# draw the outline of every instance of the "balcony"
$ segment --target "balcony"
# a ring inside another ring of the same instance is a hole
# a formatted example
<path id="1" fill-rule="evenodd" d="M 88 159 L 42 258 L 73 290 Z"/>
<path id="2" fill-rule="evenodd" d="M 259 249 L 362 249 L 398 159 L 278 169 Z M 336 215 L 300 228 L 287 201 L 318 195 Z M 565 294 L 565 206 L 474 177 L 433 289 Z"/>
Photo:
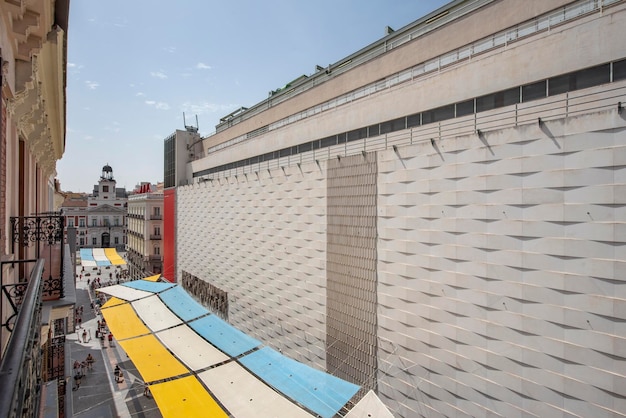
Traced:
<path id="1" fill-rule="evenodd" d="M 45 258 L 44 270 L 48 273 L 43 284 L 43 300 L 56 300 L 64 297 L 63 276 L 63 263 L 65 246 L 62 242 L 64 235 L 64 217 L 58 213 L 52 212 L 33 216 L 11 217 L 11 237 L 13 254 L 24 254 L 25 248 L 35 245 L 35 259 Z"/>
<path id="2" fill-rule="evenodd" d="M 59 413 L 64 415 L 66 391 L 65 377 L 70 371 L 65 369 L 65 333 L 73 331 L 73 314 L 75 305 L 74 268 L 69 246 L 62 243 L 64 218 L 53 212 L 35 216 L 21 217 L 10 217 L 12 246 L 10 259 L 0 262 L 1 302 L 0 347 L 4 347 L 0 372 L 0 417 L 39 417 L 39 405 L 45 398 L 57 403 Z M 50 317 L 62 322 L 60 326 L 51 326 Z M 42 387 L 47 382 L 46 387 L 56 389 L 54 394 Z M 10 264 L 10 269 L 2 268 Z"/>
<path id="3" fill-rule="evenodd" d="M 153 254 L 149 256 L 149 260 L 152 261 L 162 261 L 162 255 L 154 254 Z"/>
<path id="4" fill-rule="evenodd" d="M 151 234 L 150 236 L 150 240 L 162 240 L 162 235 L 160 234 Z"/>
<path id="5" fill-rule="evenodd" d="M 41 387 L 42 357 L 40 350 L 41 328 L 41 318 L 44 259 L 37 259 L 28 281 L 2 286 L 3 295 L 9 300 L 13 313 L 2 325 L 11 331 L 4 356 L 0 365 L 0 417 L 33 417 L 38 416 L 39 402 L 39 395 Z"/>
<path id="6" fill-rule="evenodd" d="M 151 214 L 150 216 L 150 220 L 162 220 L 163 218 L 161 214 Z"/>

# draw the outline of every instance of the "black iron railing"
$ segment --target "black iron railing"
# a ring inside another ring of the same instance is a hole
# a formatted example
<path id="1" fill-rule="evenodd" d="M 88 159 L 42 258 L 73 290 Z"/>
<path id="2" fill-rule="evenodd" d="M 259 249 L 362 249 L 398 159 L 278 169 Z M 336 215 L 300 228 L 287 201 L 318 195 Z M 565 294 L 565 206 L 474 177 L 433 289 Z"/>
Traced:
<path id="1" fill-rule="evenodd" d="M 36 258 L 46 257 L 42 253 L 43 245 L 47 245 L 49 250 L 48 259 L 48 275 L 43 284 L 43 294 L 45 299 L 55 299 L 64 297 L 63 278 L 63 270 L 62 263 L 57 263 L 59 267 L 58 273 L 52 271 L 54 263 L 53 254 L 53 247 L 60 243 L 60 260 L 64 259 L 64 247 L 63 243 L 64 235 L 64 216 L 59 212 L 48 212 L 32 216 L 14 217 L 10 218 L 11 223 L 12 247 L 14 254 L 17 245 L 24 247 L 35 245 L 36 251 Z"/>
<path id="2" fill-rule="evenodd" d="M 41 324 L 42 292 L 44 259 L 37 259 L 31 273 L 24 292 L 20 297 L 20 303 L 16 305 L 19 310 L 11 327 L 12 331 L 0 366 L 0 417 L 14 418 L 21 417 L 33 418 L 39 415 L 39 407 L 41 380 L 42 359 L 40 345 L 40 328 Z"/>

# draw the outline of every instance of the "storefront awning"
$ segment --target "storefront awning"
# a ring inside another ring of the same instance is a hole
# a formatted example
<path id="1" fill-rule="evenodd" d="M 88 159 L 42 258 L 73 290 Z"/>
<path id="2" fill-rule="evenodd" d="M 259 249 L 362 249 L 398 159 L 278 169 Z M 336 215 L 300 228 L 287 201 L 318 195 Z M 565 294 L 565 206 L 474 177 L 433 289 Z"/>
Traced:
<path id="1" fill-rule="evenodd" d="M 351 383 L 288 358 L 235 328 L 207 310 L 177 285 L 150 280 L 138 280 L 97 290 L 113 297 L 103 305 L 101 311 L 111 331 L 137 368 L 143 379 L 147 382 L 163 417 L 223 416 L 244 417 L 333 417 L 341 411 L 352 410 L 350 417 L 392 417 L 374 392 L 363 397 L 364 403 L 351 404 L 360 387 Z"/>

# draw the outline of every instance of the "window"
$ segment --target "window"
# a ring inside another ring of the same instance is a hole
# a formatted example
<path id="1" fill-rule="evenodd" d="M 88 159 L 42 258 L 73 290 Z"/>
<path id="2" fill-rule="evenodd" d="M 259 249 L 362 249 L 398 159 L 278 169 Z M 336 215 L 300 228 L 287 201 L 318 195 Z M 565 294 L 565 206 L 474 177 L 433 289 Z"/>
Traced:
<path id="1" fill-rule="evenodd" d="M 79 245 L 81 246 L 85 245 L 85 239 L 81 237 L 79 240 Z"/>
<path id="2" fill-rule="evenodd" d="M 107 185 L 103 185 L 102 187 L 102 191 L 106 193 L 107 192 L 109 192 L 109 186 Z"/>
<path id="3" fill-rule="evenodd" d="M 159 236 L 160 234 L 160 227 L 155 227 L 154 230 L 154 235 Z"/>
<path id="4" fill-rule="evenodd" d="M 74 226 L 74 218 L 68 218 L 68 225 L 66 225 L 70 228 L 73 228 Z"/>
<path id="5" fill-rule="evenodd" d="M 519 103 L 520 95 L 520 89 L 517 87 L 511 89 L 487 95 L 480 97 L 476 99 L 476 111 L 478 112 L 485 111 L 497 108 L 514 104 Z"/>
<path id="6" fill-rule="evenodd" d="M 337 143 L 337 139 L 336 136 L 331 136 L 321 140 L 321 147 L 323 148 L 338 144 Z"/>
<path id="7" fill-rule="evenodd" d="M 93 246 L 97 245 L 97 239 L 96 237 L 92 237 L 92 245 L 95 245 Z"/>
<path id="8" fill-rule="evenodd" d="M 92 226 L 95 227 L 97 226 L 97 220 L 94 216 L 94 218 L 92 218 Z"/>
<path id="9" fill-rule="evenodd" d="M 610 64 L 604 64 L 595 67 L 589 68 L 572 73 L 548 79 L 549 95 L 554 95 L 607 83 L 610 81 Z"/>
<path id="10" fill-rule="evenodd" d="M 119 237 L 115 236 L 117 237 L 114 237 L 114 242 L 116 245 L 119 244 Z"/>
<path id="11" fill-rule="evenodd" d="M 456 105 L 456 117 L 467 116 L 465 115 L 473 114 L 474 112 L 474 99 L 472 99 L 467 101 L 458 103 Z"/>
<path id="12" fill-rule="evenodd" d="M 409 128 L 422 125 L 421 124 L 421 113 L 416 113 L 418 114 L 414 114 L 407 117 L 407 128 Z"/>
<path id="13" fill-rule="evenodd" d="M 424 124 L 436 122 L 453 118 L 454 117 L 455 109 L 454 105 L 448 105 L 428 111 L 422 113 L 422 123 Z"/>
<path id="14" fill-rule="evenodd" d="M 380 135 L 380 125 L 376 124 L 368 127 L 368 137 L 372 137 Z"/>
<path id="15" fill-rule="evenodd" d="M 118 217 L 114 217 L 114 226 L 119 226 L 119 219 Z"/>
<path id="16" fill-rule="evenodd" d="M 545 98 L 547 93 L 546 85 L 546 81 L 544 80 L 539 82 L 527 85 L 522 87 L 522 101 L 525 102 L 542 98 Z"/>
<path id="17" fill-rule="evenodd" d="M 396 131 L 401 130 L 406 128 L 406 121 L 404 117 L 393 120 L 381 123 L 380 126 L 380 133 L 382 134 Z"/>
<path id="18" fill-rule="evenodd" d="M 622 60 L 613 63 L 613 81 L 616 81 L 626 79 L 626 60 Z"/>
<path id="19" fill-rule="evenodd" d="M 79 226 L 83 228 L 85 227 L 85 220 L 84 218 L 80 218 L 79 221 Z"/>
<path id="20" fill-rule="evenodd" d="M 155 207 L 154 210 L 154 215 L 158 215 L 156 216 L 160 215 L 160 207 Z"/>
<path id="21" fill-rule="evenodd" d="M 155 255 L 159 255 L 160 253 L 160 247 L 156 246 L 155 248 L 154 246 L 154 253 Z"/>

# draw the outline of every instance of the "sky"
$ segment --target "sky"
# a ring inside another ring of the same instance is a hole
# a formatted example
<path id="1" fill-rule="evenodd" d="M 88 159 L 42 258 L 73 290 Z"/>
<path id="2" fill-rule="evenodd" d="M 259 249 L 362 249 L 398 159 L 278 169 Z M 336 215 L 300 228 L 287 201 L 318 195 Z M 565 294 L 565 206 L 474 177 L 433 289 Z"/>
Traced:
<path id="1" fill-rule="evenodd" d="M 71 0 L 68 41 L 66 150 L 57 166 L 57 175 L 63 191 L 91 193 L 106 164 L 112 167 L 117 186 L 131 190 L 141 182 L 157 183 L 163 180 L 163 142 L 166 137 L 187 125 L 197 126 L 202 137 L 212 134 L 220 118 L 242 106 L 251 107 L 268 97 L 268 93 L 303 75 L 313 75 L 316 65 L 325 66 L 334 63 L 384 37 L 386 25 L 397 30 L 446 4 L 448 0 L 316 0 L 241 0 L 234 2 L 207 0 L 184 0 L 173 2 L 149 0 Z"/>

